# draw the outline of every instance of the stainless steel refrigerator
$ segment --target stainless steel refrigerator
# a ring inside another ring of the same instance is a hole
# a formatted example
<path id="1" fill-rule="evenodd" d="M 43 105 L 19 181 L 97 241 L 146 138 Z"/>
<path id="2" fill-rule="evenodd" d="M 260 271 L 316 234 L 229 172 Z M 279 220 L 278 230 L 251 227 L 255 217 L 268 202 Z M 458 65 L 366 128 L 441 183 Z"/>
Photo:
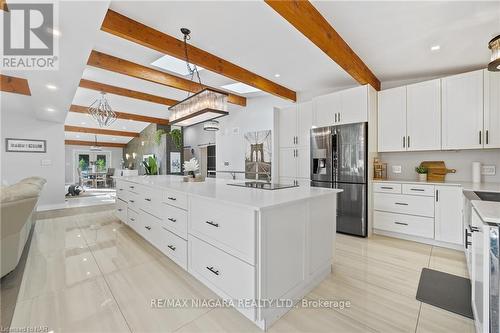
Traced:
<path id="1" fill-rule="evenodd" d="M 367 138 L 368 130 L 367 123 L 351 124 L 311 129 L 311 186 L 344 189 L 338 197 L 337 208 L 337 232 L 365 237 L 367 236 Z"/>

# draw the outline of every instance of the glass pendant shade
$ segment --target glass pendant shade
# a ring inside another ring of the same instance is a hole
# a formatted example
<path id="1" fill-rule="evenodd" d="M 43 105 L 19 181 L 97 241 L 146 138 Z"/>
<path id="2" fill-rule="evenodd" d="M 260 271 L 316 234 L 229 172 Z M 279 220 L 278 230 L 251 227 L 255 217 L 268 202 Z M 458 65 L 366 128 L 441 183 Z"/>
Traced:
<path id="1" fill-rule="evenodd" d="M 498 35 L 489 42 L 489 48 L 491 51 L 491 61 L 488 66 L 488 70 L 491 71 L 500 71 L 500 35 Z"/>
<path id="2" fill-rule="evenodd" d="M 193 125 L 220 117 L 227 115 L 227 100 L 228 94 L 208 88 L 204 88 L 203 90 L 185 99 L 170 107 L 169 109 L 171 113 L 169 119 L 170 124 L 184 127 Z"/>
<path id="3" fill-rule="evenodd" d="M 206 122 L 205 122 L 203 127 L 205 131 L 217 131 L 220 129 L 220 125 L 218 121 L 216 120 L 211 120 Z"/>
<path id="4" fill-rule="evenodd" d="M 107 127 L 111 125 L 117 118 L 116 114 L 111 108 L 105 96 L 105 92 L 101 92 L 101 97 L 92 103 L 88 108 L 88 112 L 92 117 L 98 123 L 99 127 Z"/>

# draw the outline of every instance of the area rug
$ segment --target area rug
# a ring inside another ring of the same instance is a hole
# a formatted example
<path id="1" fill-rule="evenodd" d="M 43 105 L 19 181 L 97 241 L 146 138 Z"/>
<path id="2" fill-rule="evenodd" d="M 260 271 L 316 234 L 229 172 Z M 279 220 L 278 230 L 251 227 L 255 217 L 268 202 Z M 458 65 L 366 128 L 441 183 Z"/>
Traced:
<path id="1" fill-rule="evenodd" d="M 430 269 L 423 267 L 421 274 L 416 297 L 417 300 L 469 318 L 474 320 L 471 304 L 471 284 L 470 279 Z"/>

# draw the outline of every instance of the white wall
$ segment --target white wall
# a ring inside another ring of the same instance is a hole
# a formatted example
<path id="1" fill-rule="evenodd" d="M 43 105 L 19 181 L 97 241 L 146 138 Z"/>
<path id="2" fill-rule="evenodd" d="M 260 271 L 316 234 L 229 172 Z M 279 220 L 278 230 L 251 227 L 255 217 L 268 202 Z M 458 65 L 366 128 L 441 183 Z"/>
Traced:
<path id="1" fill-rule="evenodd" d="M 247 106 L 237 111 L 231 111 L 229 115 L 219 119 L 220 123 L 220 129 L 216 134 L 216 159 L 217 163 L 216 168 L 218 170 L 245 171 L 245 149 L 244 134 L 252 131 L 273 130 L 275 121 L 275 108 L 291 105 L 291 102 L 272 96 L 266 96 L 247 99 Z M 273 169 L 272 173 L 275 174 L 275 169 L 277 158 L 277 152 L 273 150 Z M 273 131 L 273 146 L 277 139 L 275 131 Z M 241 174 L 238 178 L 244 178 Z M 218 174 L 219 177 L 224 175 Z"/>
<path id="2" fill-rule="evenodd" d="M 77 176 L 75 164 L 76 156 L 76 152 L 90 152 L 89 146 L 65 145 L 65 184 L 73 184 L 78 181 Z M 101 152 L 104 153 L 109 152 L 111 156 L 110 163 L 108 166 L 117 169 L 121 169 L 121 164 L 123 153 L 123 148 L 103 147 Z"/>
<path id="3" fill-rule="evenodd" d="M 1 164 L 1 177 L 2 183 L 12 184 L 24 178 L 31 176 L 37 176 L 45 178 L 47 182 L 42 192 L 39 204 L 39 208 L 64 204 L 64 197 L 65 193 L 64 182 L 64 124 L 37 120 L 27 110 L 26 113 L 14 112 L 2 108 L 1 121 L 1 142 L 2 144 L 0 156 Z M 5 138 L 37 139 L 46 140 L 47 149 L 47 153 L 29 153 L 5 152 Z M 40 165 L 42 160 L 51 164 L 44 166 Z"/>
<path id="4" fill-rule="evenodd" d="M 203 128 L 203 123 L 200 124 L 184 128 L 184 148 L 190 147 L 194 152 L 193 156 L 197 159 L 201 161 L 199 146 L 205 146 L 209 144 L 215 144 L 216 140 L 216 135 L 214 131 L 205 131 Z"/>
<path id="5" fill-rule="evenodd" d="M 416 179 L 415 167 L 419 165 L 421 161 L 444 161 L 448 169 L 457 169 L 455 174 L 450 173 L 446 176 L 446 180 L 467 181 L 471 181 L 472 177 L 472 161 L 478 161 L 485 165 L 495 165 L 497 169 L 495 176 L 482 176 L 482 182 L 500 182 L 500 149 L 487 149 L 483 150 L 438 151 L 418 152 L 379 153 L 382 162 L 388 163 L 388 179 Z M 392 173 L 392 165 L 402 165 L 402 173 L 398 174 Z"/>

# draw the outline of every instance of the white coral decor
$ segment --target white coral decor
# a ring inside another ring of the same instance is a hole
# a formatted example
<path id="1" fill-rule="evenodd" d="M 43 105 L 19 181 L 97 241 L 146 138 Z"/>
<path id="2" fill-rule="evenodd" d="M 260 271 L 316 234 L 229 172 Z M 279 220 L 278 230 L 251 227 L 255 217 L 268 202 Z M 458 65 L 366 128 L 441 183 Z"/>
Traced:
<path id="1" fill-rule="evenodd" d="M 199 164 L 195 157 L 193 158 L 188 161 L 185 161 L 183 165 L 184 171 L 190 173 L 190 174 L 194 174 L 198 169 L 199 171 Z"/>

